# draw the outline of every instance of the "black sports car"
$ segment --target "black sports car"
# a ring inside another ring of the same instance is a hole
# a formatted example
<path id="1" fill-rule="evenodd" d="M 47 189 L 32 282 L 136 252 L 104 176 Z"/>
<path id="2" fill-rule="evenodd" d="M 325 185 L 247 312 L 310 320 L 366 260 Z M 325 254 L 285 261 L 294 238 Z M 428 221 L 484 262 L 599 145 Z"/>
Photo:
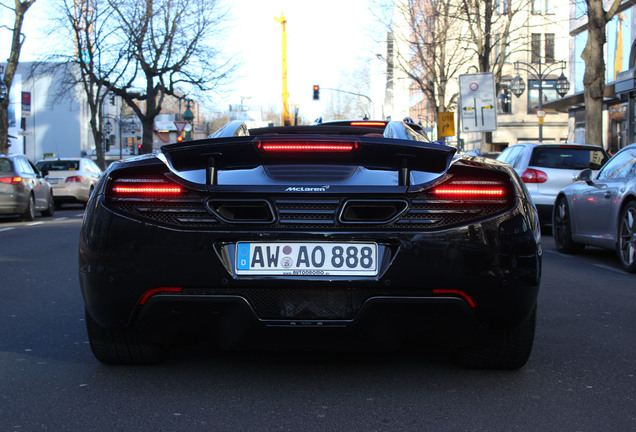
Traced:
<path id="1" fill-rule="evenodd" d="M 92 351 L 99 361 L 111 364 L 148 364 L 163 361 L 172 345 L 211 336 L 224 349 L 252 343 L 364 342 L 368 345 L 414 340 L 443 342 L 457 349 L 461 362 L 470 367 L 519 368 L 525 364 L 532 349 L 542 256 L 538 217 L 522 183 L 509 165 L 478 157 L 454 157 L 455 148 L 428 142 L 415 125 L 401 122 L 354 121 L 248 130 L 241 122 L 229 123 L 207 139 L 163 146 L 160 152 L 111 164 L 89 201 L 81 231 L 79 273 L 86 309 L 86 323 Z"/>

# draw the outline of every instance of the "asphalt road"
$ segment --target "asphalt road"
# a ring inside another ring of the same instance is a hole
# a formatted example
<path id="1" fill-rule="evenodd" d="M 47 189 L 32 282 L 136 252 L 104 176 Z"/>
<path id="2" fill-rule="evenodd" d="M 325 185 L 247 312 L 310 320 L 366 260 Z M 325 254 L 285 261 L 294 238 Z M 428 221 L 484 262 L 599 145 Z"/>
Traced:
<path id="1" fill-rule="evenodd" d="M 622 272 L 612 252 L 589 248 L 580 257 L 557 254 L 552 237 L 544 236 L 544 264 L 535 346 L 528 364 L 518 372 L 467 371 L 456 365 L 448 353 L 413 347 L 390 353 L 292 352 L 221 352 L 212 346 L 202 345 L 176 348 L 167 363 L 154 367 L 109 367 L 96 362 L 90 351 L 83 322 L 83 307 L 77 278 L 77 244 L 82 208 L 59 210 L 53 218 L 38 218 L 30 224 L 0 217 L 0 432 L 69 431 L 422 431 L 636 431 L 636 276 Z"/>

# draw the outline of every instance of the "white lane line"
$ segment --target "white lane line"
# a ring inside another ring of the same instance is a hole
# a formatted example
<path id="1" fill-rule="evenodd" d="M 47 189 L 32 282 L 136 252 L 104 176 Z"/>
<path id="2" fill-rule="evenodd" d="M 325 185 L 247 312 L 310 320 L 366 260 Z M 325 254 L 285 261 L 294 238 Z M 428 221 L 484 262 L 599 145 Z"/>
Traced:
<path id="1" fill-rule="evenodd" d="M 26 224 L 26 226 L 34 226 L 39 225 L 45 223 L 43 222 L 34 222 L 32 223 Z"/>
<path id="2" fill-rule="evenodd" d="M 593 264 L 594 266 L 617 273 L 625 275 L 625 274 L 629 274 L 623 270 L 606 265 L 600 264 Z"/>
<path id="3" fill-rule="evenodd" d="M 0 232 L 12 230 L 14 229 L 14 227 L 10 227 L 8 228 L 4 228 L 0 229 Z"/>
<path id="4" fill-rule="evenodd" d="M 62 217 L 58 218 L 53 219 L 56 221 L 61 221 L 66 220 L 69 218 L 67 217 Z"/>

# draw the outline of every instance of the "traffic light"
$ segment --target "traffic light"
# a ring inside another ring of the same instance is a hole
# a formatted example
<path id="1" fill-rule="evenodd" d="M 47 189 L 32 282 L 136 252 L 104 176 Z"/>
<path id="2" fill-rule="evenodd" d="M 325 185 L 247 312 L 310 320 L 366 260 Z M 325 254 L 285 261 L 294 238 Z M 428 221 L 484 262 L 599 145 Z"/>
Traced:
<path id="1" fill-rule="evenodd" d="M 177 142 L 179 143 L 183 142 L 184 138 L 182 135 L 178 135 L 177 138 Z"/>
<path id="2" fill-rule="evenodd" d="M 319 93 L 320 89 L 319 85 L 314 85 L 313 88 L 313 100 L 319 100 Z"/>

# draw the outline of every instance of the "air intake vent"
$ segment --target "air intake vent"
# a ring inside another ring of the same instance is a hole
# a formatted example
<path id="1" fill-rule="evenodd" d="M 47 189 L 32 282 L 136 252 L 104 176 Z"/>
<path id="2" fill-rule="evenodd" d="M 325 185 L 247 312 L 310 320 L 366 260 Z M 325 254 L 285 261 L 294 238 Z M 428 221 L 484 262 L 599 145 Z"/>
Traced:
<path id="1" fill-rule="evenodd" d="M 225 222 L 236 223 L 270 223 L 274 222 L 274 213 L 268 201 L 264 200 L 209 200 L 206 204 L 208 209 Z"/>
<path id="2" fill-rule="evenodd" d="M 349 200 L 344 205 L 340 215 L 340 222 L 345 223 L 388 223 L 394 220 L 406 210 L 408 206 L 407 202 L 403 200 L 391 201 L 377 201 Z"/>

